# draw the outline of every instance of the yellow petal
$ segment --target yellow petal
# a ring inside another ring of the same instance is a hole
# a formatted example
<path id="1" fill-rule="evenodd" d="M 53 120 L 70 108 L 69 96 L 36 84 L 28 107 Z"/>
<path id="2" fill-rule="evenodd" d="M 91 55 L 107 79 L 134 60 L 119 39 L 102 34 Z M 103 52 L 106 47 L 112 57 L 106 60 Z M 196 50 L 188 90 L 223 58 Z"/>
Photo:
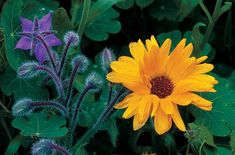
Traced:
<path id="1" fill-rule="evenodd" d="M 173 112 L 173 105 L 170 99 L 161 99 L 160 102 L 161 107 L 162 111 L 166 113 L 167 114 L 172 114 Z"/>
<path id="2" fill-rule="evenodd" d="M 136 108 L 137 110 L 137 106 L 135 104 L 137 103 L 133 100 L 132 102 L 128 104 L 128 107 L 125 111 L 122 117 L 126 119 L 128 119 L 135 115 L 137 111 Z"/>
<path id="3" fill-rule="evenodd" d="M 164 134 L 166 132 L 171 128 L 172 124 L 172 122 L 171 117 L 163 112 L 159 106 L 154 117 L 154 125 L 156 132 L 160 135 Z"/>
<path id="4" fill-rule="evenodd" d="M 191 97 L 189 93 L 185 93 L 181 94 L 176 94 L 171 96 L 171 99 L 173 103 L 183 106 L 186 106 L 190 104 L 191 102 L 190 97 Z"/>
<path id="5" fill-rule="evenodd" d="M 217 84 L 218 82 L 214 77 L 206 74 L 202 74 L 198 75 L 194 75 L 188 78 L 198 81 L 200 81 L 205 82 L 213 84 Z"/>
<path id="6" fill-rule="evenodd" d="M 151 95 L 153 106 L 151 116 L 152 118 L 156 113 L 157 109 L 159 105 L 160 99 L 155 95 Z"/>
<path id="7" fill-rule="evenodd" d="M 199 108 L 202 107 L 211 107 L 212 106 L 212 102 L 208 100 L 207 100 L 200 96 L 193 93 L 191 93 L 192 104 L 193 104 L 199 107 Z"/>
<path id="8" fill-rule="evenodd" d="M 186 131 L 185 125 L 182 119 L 178 109 L 177 105 L 174 105 L 174 111 L 172 115 L 171 113 L 171 116 L 176 126 L 182 131 Z"/>
<path id="9" fill-rule="evenodd" d="M 159 47 L 159 46 L 154 36 L 152 35 L 149 41 L 149 39 L 146 40 L 146 46 L 148 51 L 150 51 L 153 46 L 160 48 Z"/>
<path id="10" fill-rule="evenodd" d="M 187 58 L 191 56 L 193 50 L 193 46 L 192 43 L 189 43 L 185 48 L 183 52 L 185 53 L 183 54 L 185 58 L 186 57 Z"/>
<path id="11" fill-rule="evenodd" d="M 131 54 L 137 62 L 142 62 L 143 60 L 144 53 L 146 52 L 145 46 L 144 45 L 141 40 L 138 40 L 138 42 L 133 42 L 129 44 L 129 46 Z"/>
<path id="12" fill-rule="evenodd" d="M 212 64 L 204 63 L 202 64 L 200 64 L 196 66 L 192 74 L 195 74 L 193 75 L 197 74 L 196 75 L 206 73 L 211 71 L 212 69 L 213 71 L 214 66 Z"/>
<path id="13" fill-rule="evenodd" d="M 196 60 L 197 64 L 199 64 L 206 60 L 208 57 L 207 56 L 203 56 L 201 57 Z"/>
<path id="14" fill-rule="evenodd" d="M 136 94 L 132 93 L 128 95 L 123 99 L 123 100 L 114 106 L 114 108 L 118 109 L 122 109 L 127 107 L 129 102 L 130 102 L 134 99 L 132 98 L 136 96 L 134 95 Z"/>
<path id="15" fill-rule="evenodd" d="M 138 103 L 138 111 L 136 115 L 134 116 L 133 125 L 133 129 L 136 130 L 140 129 L 146 122 L 148 119 L 151 113 L 152 109 L 152 103 L 150 99 L 151 99 L 151 97 L 147 95 L 146 94 L 144 98 L 142 98 L 141 102 Z"/>
<path id="16" fill-rule="evenodd" d="M 174 92 L 178 93 L 179 94 L 186 92 L 211 92 L 214 85 L 203 81 L 198 81 L 190 79 L 186 79 L 176 83 L 175 85 Z"/>

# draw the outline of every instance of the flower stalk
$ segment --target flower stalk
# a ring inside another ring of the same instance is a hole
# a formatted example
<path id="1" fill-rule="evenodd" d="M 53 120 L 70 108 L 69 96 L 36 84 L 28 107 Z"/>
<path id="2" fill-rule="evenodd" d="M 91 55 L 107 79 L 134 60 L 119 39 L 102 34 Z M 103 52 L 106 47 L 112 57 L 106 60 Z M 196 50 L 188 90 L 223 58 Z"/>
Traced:
<path id="1" fill-rule="evenodd" d="M 84 97 L 87 93 L 93 86 L 93 84 L 91 83 L 87 85 L 84 89 L 80 95 L 78 99 L 78 101 L 75 107 L 72 117 L 70 124 L 70 128 L 71 140 L 71 144 L 73 140 L 74 129 L 75 131 L 76 124 L 78 117 L 78 112 L 82 101 Z"/>
<path id="2" fill-rule="evenodd" d="M 80 138 L 74 146 L 73 149 L 74 147 L 74 149 L 79 147 L 84 144 L 98 131 L 100 126 L 106 119 L 110 114 L 113 109 L 113 107 L 118 100 L 121 95 L 122 95 L 123 91 L 121 89 L 110 103 L 109 102 L 105 109 L 97 120 L 95 124 Z"/>
<path id="3" fill-rule="evenodd" d="M 49 47 L 46 42 L 43 38 L 43 37 L 39 35 L 35 36 L 38 38 L 36 39 L 39 39 L 46 49 L 47 55 L 48 55 L 53 68 L 55 72 L 57 72 L 55 59 L 54 59 L 50 49 L 49 48 Z"/>
<path id="4" fill-rule="evenodd" d="M 56 86 L 57 90 L 58 93 L 61 98 L 64 99 L 65 95 L 64 94 L 64 90 L 63 86 L 62 81 L 57 75 L 54 71 L 49 68 L 45 66 L 38 65 L 37 68 L 37 70 L 45 71 L 53 80 Z"/>
<path id="5" fill-rule="evenodd" d="M 62 71 L 64 67 L 65 63 L 65 62 L 69 48 L 71 44 L 72 40 L 70 39 L 66 44 L 64 50 L 61 60 L 60 67 L 59 66 L 58 76 L 61 77 L 62 75 Z"/>

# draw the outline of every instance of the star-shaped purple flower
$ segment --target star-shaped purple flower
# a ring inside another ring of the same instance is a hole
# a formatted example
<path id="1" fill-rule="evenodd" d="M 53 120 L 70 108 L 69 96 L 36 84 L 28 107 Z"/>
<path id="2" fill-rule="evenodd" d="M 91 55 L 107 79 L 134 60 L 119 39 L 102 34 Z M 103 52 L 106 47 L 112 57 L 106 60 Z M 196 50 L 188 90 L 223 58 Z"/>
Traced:
<path id="1" fill-rule="evenodd" d="M 25 18 L 21 17 L 20 16 L 21 24 L 23 32 L 20 33 L 22 36 L 18 42 L 17 41 L 16 47 L 17 49 L 30 50 L 31 50 L 31 54 L 34 54 L 39 62 L 42 63 L 47 59 L 47 50 L 45 46 L 42 42 L 42 40 L 38 39 L 39 37 L 44 40 L 44 42 L 48 47 L 61 45 L 62 43 L 53 33 L 51 30 L 51 21 L 52 15 L 53 14 L 49 13 L 48 14 L 44 16 L 39 20 L 36 17 L 33 22 Z"/>

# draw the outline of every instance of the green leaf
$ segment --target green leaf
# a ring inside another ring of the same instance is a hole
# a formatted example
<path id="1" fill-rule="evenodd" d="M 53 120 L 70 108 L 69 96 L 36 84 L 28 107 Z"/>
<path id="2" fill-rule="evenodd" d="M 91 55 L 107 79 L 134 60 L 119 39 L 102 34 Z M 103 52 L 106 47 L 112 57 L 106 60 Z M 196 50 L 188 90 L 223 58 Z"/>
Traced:
<path id="1" fill-rule="evenodd" d="M 198 28 L 197 28 L 193 30 L 193 32 L 189 31 L 188 31 L 184 33 L 184 37 L 186 38 L 188 43 L 192 43 L 194 48 L 193 51 L 192 55 L 198 57 L 204 56 L 208 56 L 208 59 L 205 61 L 209 62 L 213 59 L 215 55 L 215 51 L 208 42 L 205 46 L 204 49 L 200 49 L 200 44 L 203 38 L 203 35 L 200 33 Z M 194 31 L 199 31 L 197 32 Z M 194 33 L 194 36 L 193 34 Z"/>
<path id="2" fill-rule="evenodd" d="M 198 0 L 180 0 L 179 9 L 177 19 L 179 21 L 183 21 L 184 18 L 188 16 L 190 12 L 192 12 L 193 9 L 199 4 Z"/>
<path id="3" fill-rule="evenodd" d="M 75 155 L 88 155 L 87 151 L 85 149 L 85 145 L 82 145 L 78 147 L 75 152 L 76 152 Z"/>
<path id="4" fill-rule="evenodd" d="M 222 14 L 231 9 L 232 5 L 232 2 L 223 2 L 225 3 L 219 10 L 217 14 L 217 18 L 216 16 L 217 20 Z"/>
<path id="5" fill-rule="evenodd" d="M 123 1 L 116 3 L 116 5 L 117 7 L 125 10 L 129 9 L 134 6 L 135 2 L 135 0 L 123 0 Z"/>
<path id="6" fill-rule="evenodd" d="M 162 45 L 164 41 L 168 38 L 169 38 L 173 41 L 172 42 L 171 50 L 173 50 L 178 43 L 179 43 L 182 38 L 182 35 L 180 31 L 178 30 L 174 30 L 166 33 L 162 33 L 157 36 L 157 41 L 158 41 L 160 45 Z"/>
<path id="7" fill-rule="evenodd" d="M 153 0 L 136 0 L 137 7 L 138 6 L 142 8 L 146 7 L 153 3 L 155 1 Z"/>
<path id="8" fill-rule="evenodd" d="M 234 129 L 230 135 L 230 142 L 229 143 L 233 152 L 235 152 L 235 131 Z"/>
<path id="9" fill-rule="evenodd" d="M 190 129 L 184 134 L 185 136 L 189 141 L 191 143 L 195 146 L 197 147 L 201 145 L 203 144 L 201 143 L 205 143 L 211 146 L 216 147 L 215 142 L 214 144 L 213 136 L 209 130 L 204 126 L 202 125 L 198 125 L 194 123 L 189 123 L 188 125 Z"/>
<path id="10" fill-rule="evenodd" d="M 63 8 L 58 8 L 58 9 L 54 11 L 53 15 L 52 26 L 53 24 L 53 29 L 57 31 L 57 34 L 62 41 L 63 37 L 67 31 L 71 30 L 72 28 L 72 26 L 68 15 L 65 9 Z M 64 22 L 61 22 L 62 21 Z"/>
<path id="11" fill-rule="evenodd" d="M 94 20 L 98 17 L 100 16 L 108 10 L 115 4 L 121 1 L 122 0 L 97 0 L 92 6 L 90 9 L 89 17 L 88 18 L 88 22 Z"/>
<path id="12" fill-rule="evenodd" d="M 150 15 L 155 18 L 159 20 L 163 20 L 165 18 L 169 20 L 175 21 L 177 16 L 177 7 L 175 1 L 169 0 L 156 0 L 151 6 L 149 10 L 150 11 Z"/>
<path id="13" fill-rule="evenodd" d="M 14 70 L 13 70 L 8 67 L 4 73 L 5 74 L 0 75 L 0 85 L 1 89 L 7 96 L 14 95 L 15 100 L 25 97 L 29 97 L 33 99 L 43 99 L 48 98 L 48 90 L 44 87 L 37 83 L 38 81 L 36 78 L 28 80 L 26 79 L 22 79 L 18 78 Z"/>
<path id="14" fill-rule="evenodd" d="M 21 16 L 28 18 L 31 18 L 29 19 L 33 20 L 34 16 L 38 16 L 40 18 L 49 12 L 52 12 L 50 11 L 54 10 L 59 7 L 59 3 L 57 1 L 47 0 L 39 0 L 41 1 L 35 0 L 23 0 L 24 5 L 21 11 Z"/>
<path id="15" fill-rule="evenodd" d="M 113 146 L 116 147 L 116 145 L 118 134 L 118 129 L 116 123 L 116 119 L 114 118 L 110 118 L 106 120 L 101 127 L 100 131 L 101 130 L 107 131 L 110 137 L 110 139 L 112 143 Z"/>
<path id="16" fill-rule="evenodd" d="M 232 152 L 226 148 L 222 147 L 218 147 L 214 149 L 209 149 L 208 147 L 204 147 L 203 151 L 204 151 L 206 155 L 232 155 Z"/>
<path id="17" fill-rule="evenodd" d="M 102 41 L 108 39 L 109 35 L 109 33 L 114 34 L 114 33 L 118 33 L 121 29 L 121 23 L 117 20 L 115 18 L 119 17 L 119 13 L 112 8 L 110 8 L 110 9 L 106 11 L 102 14 L 99 16 L 98 16 L 93 20 L 88 23 L 85 29 L 85 35 L 89 38 L 96 41 Z"/>
<path id="18" fill-rule="evenodd" d="M 16 70 L 22 62 L 26 60 L 26 56 L 25 53 L 17 49 L 15 49 L 15 46 L 18 38 L 17 36 L 17 32 L 18 32 L 20 27 L 19 14 L 23 5 L 22 1 L 20 0 L 9 0 L 7 1 L 6 1 L 3 7 L 1 17 L 2 25 L 4 33 L 5 51 L 6 57 L 10 66 L 14 69 Z"/>
<path id="19" fill-rule="evenodd" d="M 201 96 L 213 102 L 213 107 L 211 111 L 204 111 L 196 107 L 191 107 L 191 111 L 195 118 L 196 123 L 202 125 L 203 125 L 210 130 L 213 135 L 218 136 L 226 136 L 230 134 L 231 133 L 231 129 L 235 129 L 235 120 L 234 122 L 235 114 L 235 91 L 231 88 L 231 84 L 230 79 L 226 79 L 216 76 L 216 78 L 219 82 L 215 87 L 215 88 L 217 92 L 215 93 L 202 93 Z"/>
<path id="20" fill-rule="evenodd" d="M 10 143 L 7 148 L 4 154 L 5 155 L 15 155 L 17 152 L 21 144 L 22 145 L 23 143 L 26 139 L 27 138 L 21 135 L 17 135 L 14 139 L 10 141 Z"/>
<path id="21" fill-rule="evenodd" d="M 21 130 L 20 134 L 26 136 L 49 137 L 61 137 L 67 134 L 68 130 L 65 126 L 66 125 L 66 121 L 64 117 L 59 116 L 55 115 L 48 117 L 46 113 L 40 112 L 42 113 L 34 113 L 28 118 L 19 117 L 13 120 L 12 122 L 12 126 L 20 130 Z"/>

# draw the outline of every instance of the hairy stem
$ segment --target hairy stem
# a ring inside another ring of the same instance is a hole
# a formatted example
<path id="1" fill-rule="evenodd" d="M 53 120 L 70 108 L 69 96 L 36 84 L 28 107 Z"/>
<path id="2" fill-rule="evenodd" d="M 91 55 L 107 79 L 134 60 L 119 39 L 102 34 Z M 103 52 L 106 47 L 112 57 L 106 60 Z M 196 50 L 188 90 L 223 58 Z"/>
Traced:
<path id="1" fill-rule="evenodd" d="M 75 107 L 75 110 L 74 110 L 70 124 L 70 130 L 71 138 L 70 136 L 71 140 L 71 145 L 73 141 L 73 135 L 75 130 L 78 114 L 78 112 L 82 101 L 87 92 L 93 87 L 93 84 L 88 84 L 84 89 L 80 95 L 78 99 L 78 101 Z"/>
<path id="2" fill-rule="evenodd" d="M 37 108 L 42 107 L 46 107 L 46 108 L 50 107 L 51 109 L 51 107 L 62 113 L 62 115 L 66 116 L 67 118 L 68 116 L 68 112 L 66 108 L 62 105 L 58 103 L 50 101 L 37 101 L 29 103 L 30 105 L 31 106 Z"/>
<path id="3" fill-rule="evenodd" d="M 64 94 L 64 90 L 63 86 L 62 81 L 57 75 L 54 71 L 49 68 L 45 66 L 39 66 L 41 65 L 37 66 L 37 69 L 40 70 L 45 71 L 53 80 L 56 86 L 58 93 L 60 96 L 60 97 L 64 99 L 65 95 Z"/>
<path id="4" fill-rule="evenodd" d="M 67 91 L 67 95 L 65 101 L 65 105 L 66 103 L 67 107 L 69 107 L 70 99 L 71 101 L 72 91 L 73 84 L 75 77 L 75 76 L 79 68 L 79 64 L 81 63 L 77 62 L 74 67 L 70 78 L 69 85 Z"/>
<path id="5" fill-rule="evenodd" d="M 69 155 L 71 154 L 67 151 L 69 150 L 67 150 L 63 147 L 55 144 L 50 144 L 50 149 L 53 149 L 64 154 L 65 155 Z"/>
<path id="6" fill-rule="evenodd" d="M 56 64 L 55 59 L 54 59 L 49 47 L 46 42 L 42 37 L 43 36 L 37 35 L 37 39 L 39 39 L 46 49 L 48 55 L 53 68 L 56 73 L 57 73 Z"/>
<path id="7" fill-rule="evenodd" d="M 69 48 L 71 44 L 71 38 L 66 45 L 64 49 L 63 55 L 62 56 L 60 65 L 58 73 L 58 76 L 61 77 L 62 76 L 62 72 L 65 64 L 65 62 Z"/>
<path id="8" fill-rule="evenodd" d="M 105 109 L 97 120 L 95 124 L 80 138 L 74 146 L 74 148 L 76 148 L 82 145 L 88 141 L 98 130 L 100 126 L 105 120 L 108 117 L 112 110 L 114 105 L 117 101 L 121 95 L 122 93 L 122 89 L 114 98 L 107 106 L 106 109 Z"/>

